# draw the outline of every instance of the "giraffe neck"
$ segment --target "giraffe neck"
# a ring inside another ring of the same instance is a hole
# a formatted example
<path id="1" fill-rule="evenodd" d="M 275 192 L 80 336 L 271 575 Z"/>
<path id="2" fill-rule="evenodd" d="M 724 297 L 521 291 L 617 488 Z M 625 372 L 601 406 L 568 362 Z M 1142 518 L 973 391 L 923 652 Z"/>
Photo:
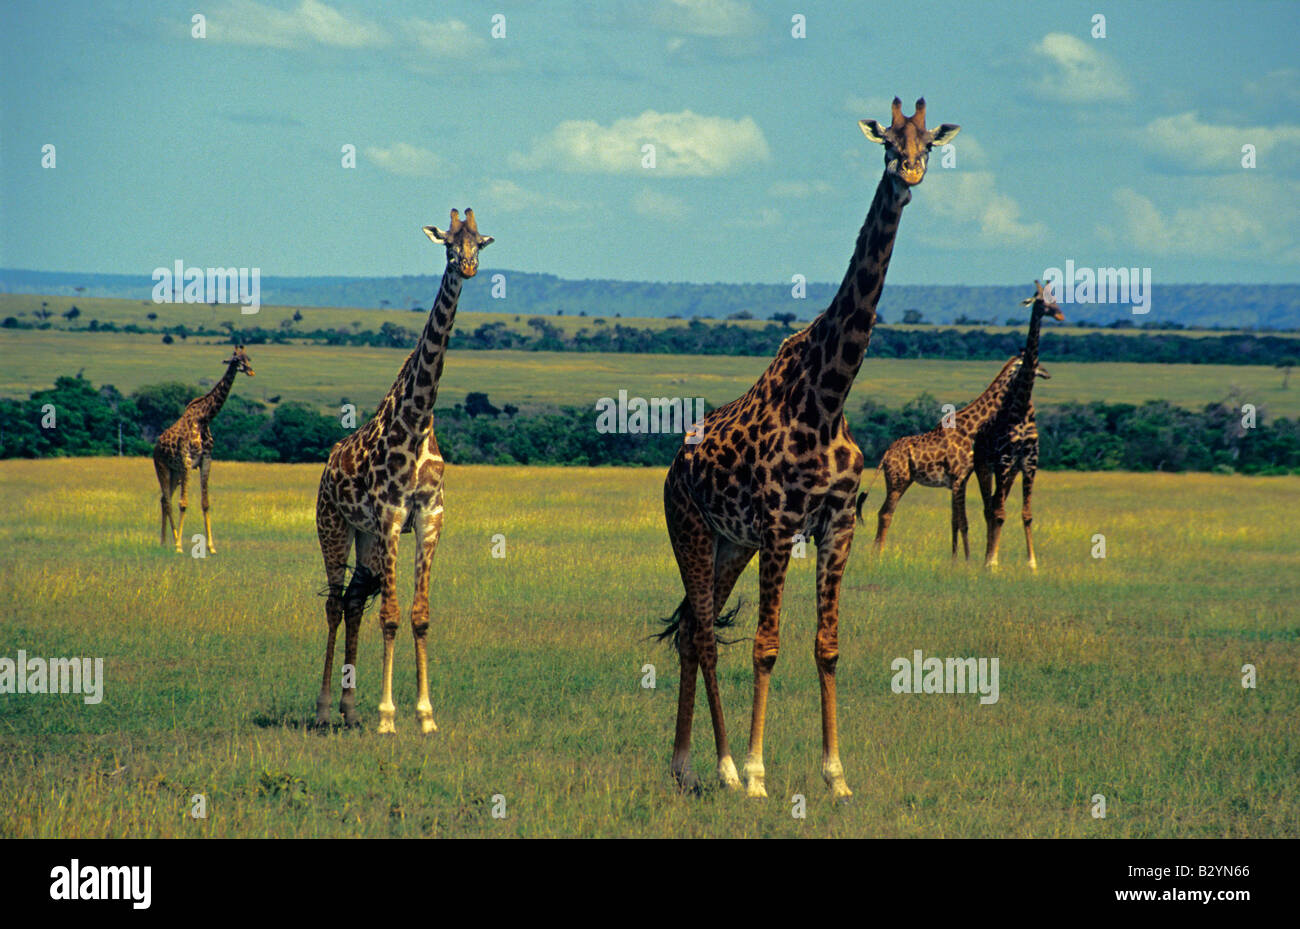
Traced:
<path id="1" fill-rule="evenodd" d="M 227 371 L 212 389 L 197 402 L 198 419 L 208 423 L 219 412 L 230 393 L 238 368 L 238 363 L 232 361 L 228 366 Z"/>
<path id="2" fill-rule="evenodd" d="M 1007 362 L 999 373 L 982 394 L 959 412 L 958 417 L 960 424 L 964 427 L 963 431 L 968 434 L 976 432 L 996 417 L 1006 401 L 1006 395 L 1016 375 L 1015 358 Z"/>
<path id="3" fill-rule="evenodd" d="M 450 265 L 444 273 L 440 287 L 419 342 L 411 356 L 400 380 L 400 412 L 405 424 L 418 434 L 426 432 L 431 426 L 438 385 L 443 368 L 447 346 L 452 329 L 463 279 Z"/>
<path id="4" fill-rule="evenodd" d="M 1029 412 L 1037 365 L 1039 337 L 1043 312 L 1039 305 L 1035 304 L 1033 308 L 1025 347 L 1022 357 L 1022 366 L 1013 380 L 1006 404 L 1017 418 L 1026 416 Z"/>
<path id="5" fill-rule="evenodd" d="M 886 172 L 882 177 L 856 243 L 853 255 L 841 285 L 830 306 L 810 326 L 810 380 L 832 425 L 838 421 L 851 387 L 865 356 L 876 318 L 876 307 L 882 290 L 903 208 L 910 202 L 910 189 L 899 184 Z"/>

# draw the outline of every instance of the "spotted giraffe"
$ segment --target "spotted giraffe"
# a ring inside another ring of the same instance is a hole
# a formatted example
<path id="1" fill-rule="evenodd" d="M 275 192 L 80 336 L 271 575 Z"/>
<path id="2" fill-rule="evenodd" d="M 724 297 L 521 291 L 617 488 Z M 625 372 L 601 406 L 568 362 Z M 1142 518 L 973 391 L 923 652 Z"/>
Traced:
<path id="1" fill-rule="evenodd" d="M 430 225 L 423 230 L 432 241 L 445 245 L 447 263 L 438 293 L 422 335 L 372 419 L 333 447 L 319 485 L 316 522 L 329 587 L 326 604 L 327 638 L 323 677 L 317 704 L 317 726 L 329 726 L 335 637 L 341 619 L 345 624 L 345 663 L 355 668 L 359 625 L 367 598 L 381 592 L 380 622 L 384 644 L 378 733 L 394 733 L 395 708 L 392 699 L 392 667 L 399 612 L 396 591 L 396 561 L 400 534 L 414 531 L 416 538 L 415 589 L 410 618 L 415 644 L 418 695 L 416 712 L 423 734 L 436 731 L 428 690 L 426 639 L 429 622 L 429 574 L 443 521 L 443 461 L 432 429 L 436 396 L 463 281 L 477 274 L 479 252 L 495 240 L 479 233 L 473 211 L 467 208 L 463 222 L 454 209 L 446 232 Z M 355 705 L 355 688 L 345 680 L 340 706 L 347 726 L 361 723 Z M 348 556 L 355 540 L 356 566 L 349 584 L 344 587 Z"/>
<path id="2" fill-rule="evenodd" d="M 952 512 L 951 523 L 952 557 L 956 559 L 959 534 L 966 559 L 970 555 L 965 499 L 966 488 L 974 467 L 974 446 L 977 435 L 991 423 L 1003 403 L 1010 384 L 1023 362 L 1019 355 L 1008 360 L 995 378 L 981 395 L 928 432 L 899 438 L 890 445 L 880 460 L 876 473 L 884 472 L 887 495 L 879 511 L 874 549 L 880 551 L 900 498 L 913 483 L 923 486 L 949 488 L 952 493 Z M 1041 378 L 1050 378 L 1050 374 L 1040 364 L 1035 374 Z M 858 499 L 858 517 L 868 494 L 863 492 Z"/>
<path id="3" fill-rule="evenodd" d="M 865 356 L 903 208 L 925 175 L 930 147 L 951 141 L 960 127 L 946 123 L 936 130 L 926 129 L 924 100 L 918 100 L 914 116 L 905 118 L 895 97 L 889 128 L 864 119 L 858 125 L 870 141 L 883 145 L 886 166 L 860 233 L 845 277 L 830 306 L 805 329 L 785 340 L 767 370 L 746 394 L 708 414 L 691 441 L 682 445 L 669 469 L 664 488 L 667 527 L 686 593 L 666 631 L 676 642 L 682 667 L 671 771 L 681 788 L 698 786 L 688 764 L 697 670 L 702 674 L 714 732 L 719 778 L 729 789 L 741 786 L 729 748 L 716 673 L 715 622 L 738 577 L 755 554 L 759 553 L 760 605 L 753 650 L 754 689 L 748 754 L 744 767 L 747 796 L 766 797 L 763 738 L 769 679 L 779 651 L 778 627 L 785 576 L 796 535 L 816 539 L 818 626 L 814 653 L 821 686 L 823 744 L 822 773 L 836 801 L 850 797 L 838 752 L 835 673 L 838 656 L 838 592 L 854 532 L 854 502 L 864 458 L 848 431 L 843 412 L 848 393 Z"/>
<path id="4" fill-rule="evenodd" d="M 1037 369 L 1039 338 L 1042 318 L 1046 314 L 1061 323 L 1066 318 L 1050 293 L 1050 285 L 1046 290 L 1035 280 L 1036 293 L 1021 303 L 1032 307 L 1028 334 L 1022 356 L 1024 364 L 1010 383 L 1005 400 L 991 423 L 978 437 L 974 449 L 974 469 L 983 501 L 987 532 L 985 565 L 992 568 L 998 564 L 998 550 L 1001 530 L 1005 517 L 1005 501 L 1017 474 L 1022 474 L 1022 519 L 1026 540 L 1028 565 L 1032 570 L 1037 567 L 1032 538 L 1031 496 L 1037 468 L 1039 448 L 1032 397 L 1035 378 L 1030 372 Z"/>
<path id="5" fill-rule="evenodd" d="M 188 503 L 188 477 L 190 469 L 197 467 L 200 475 L 201 501 L 205 527 L 206 550 L 210 554 L 217 553 L 211 530 L 208 484 L 214 443 L 209 425 L 227 399 L 237 373 L 241 371 L 250 377 L 255 375 L 244 346 L 239 345 L 225 362 L 227 369 L 224 375 L 206 395 L 190 401 L 180 418 L 159 435 L 153 451 L 156 475 L 161 488 L 161 545 L 167 545 L 167 528 L 171 524 L 176 552 L 182 552 L 183 528 Z M 172 521 L 171 499 L 178 485 L 181 491 L 179 503 L 179 521 Z"/>

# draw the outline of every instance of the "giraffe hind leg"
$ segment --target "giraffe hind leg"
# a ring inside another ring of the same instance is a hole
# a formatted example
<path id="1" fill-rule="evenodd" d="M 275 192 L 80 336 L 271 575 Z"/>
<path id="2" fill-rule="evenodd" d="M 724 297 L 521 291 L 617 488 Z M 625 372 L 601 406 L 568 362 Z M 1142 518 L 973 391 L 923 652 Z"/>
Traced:
<path id="1" fill-rule="evenodd" d="M 323 728 L 329 728 L 333 667 L 337 629 L 343 617 L 346 570 L 348 553 L 352 546 L 353 533 L 333 506 L 323 498 L 318 498 L 317 511 L 317 531 L 324 561 L 328 584 L 326 604 L 327 639 L 321 687 L 316 704 L 316 726 Z M 345 669 L 345 679 L 349 675 Z"/>

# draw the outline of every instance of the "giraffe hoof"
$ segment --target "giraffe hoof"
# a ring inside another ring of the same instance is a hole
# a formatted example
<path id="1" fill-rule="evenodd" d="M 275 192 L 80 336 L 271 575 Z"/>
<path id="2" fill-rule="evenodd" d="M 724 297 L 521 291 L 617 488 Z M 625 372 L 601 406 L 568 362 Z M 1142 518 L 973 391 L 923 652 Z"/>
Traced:
<path id="1" fill-rule="evenodd" d="M 765 789 L 763 780 L 758 778 L 753 778 L 747 783 L 745 792 L 748 799 L 766 799 L 768 795 Z"/>
<path id="2" fill-rule="evenodd" d="M 422 718 L 419 720 L 420 724 L 421 733 L 427 735 L 437 731 L 437 727 L 431 716 L 427 718 Z"/>
<path id="3" fill-rule="evenodd" d="M 698 777 L 692 772 L 685 772 L 683 775 L 675 777 L 678 792 L 683 795 L 697 797 L 703 795 L 703 787 Z"/>
<path id="4" fill-rule="evenodd" d="M 840 808 L 852 806 L 854 802 L 851 791 L 845 788 L 845 794 L 833 796 L 833 805 Z"/>
<path id="5" fill-rule="evenodd" d="M 382 735 L 389 734 L 396 734 L 396 729 L 393 717 L 381 717 L 379 724 L 377 728 L 377 733 Z"/>
<path id="6" fill-rule="evenodd" d="M 734 762 L 731 757 L 726 757 L 719 763 L 718 772 L 719 781 L 726 788 L 732 790 L 738 790 L 741 786 L 741 782 L 736 769 Z"/>

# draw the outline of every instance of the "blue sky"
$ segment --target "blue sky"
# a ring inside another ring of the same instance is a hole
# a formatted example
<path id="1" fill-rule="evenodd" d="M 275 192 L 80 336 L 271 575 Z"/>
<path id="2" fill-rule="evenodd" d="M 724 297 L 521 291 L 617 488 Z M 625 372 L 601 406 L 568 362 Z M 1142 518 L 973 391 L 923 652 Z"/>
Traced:
<path id="1" fill-rule="evenodd" d="M 578 277 L 671 281 L 839 280 L 882 169 L 882 152 L 859 134 L 857 118 L 887 119 L 889 99 L 927 97 L 929 121 L 961 123 L 954 168 L 934 161 L 903 220 L 890 277 L 892 283 L 1024 283 L 1071 258 L 1080 267 L 1150 267 L 1155 282 L 1292 282 L 1300 280 L 1300 82 L 1294 50 L 1300 6 L 1292 3 L 995 4 L 949 3 L 859 4 L 670 0 L 600 3 L 358 3 L 341 0 L 218 0 L 196 5 L 142 2 L 7 2 L 0 17 L 0 47 L 4 60 L 0 267 L 146 274 L 179 258 L 192 265 L 257 266 L 266 275 L 437 273 L 443 260 L 418 227 L 445 223 L 449 208 L 473 206 L 483 231 L 497 238 L 483 265 Z M 656 168 L 641 167 L 640 145 L 656 143 Z M 194 12 L 206 16 L 206 38 L 191 36 Z M 356 146 L 356 168 L 341 167 L 343 145 Z M 55 144 L 56 168 L 40 167 L 45 144 Z M 791 36 L 794 14 L 806 17 L 806 39 Z M 1098 11 L 1106 13 L 1105 38 L 1092 37 Z M 1246 144 L 1256 146 L 1255 168 L 1241 166 Z M 492 36 L 496 15 L 504 17 L 505 37 Z"/>

